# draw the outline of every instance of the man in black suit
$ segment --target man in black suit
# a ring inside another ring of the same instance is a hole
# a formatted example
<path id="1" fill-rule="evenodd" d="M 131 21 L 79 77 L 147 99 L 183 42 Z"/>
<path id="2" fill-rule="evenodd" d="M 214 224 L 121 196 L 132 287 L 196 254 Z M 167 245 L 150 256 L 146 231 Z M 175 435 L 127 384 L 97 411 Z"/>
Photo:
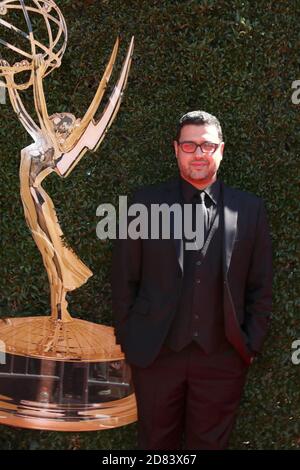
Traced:
<path id="1" fill-rule="evenodd" d="M 134 195 L 133 202 L 142 204 L 150 210 L 154 204 L 180 205 L 184 212 L 188 206 L 192 209 L 187 220 L 199 236 L 193 241 L 187 238 L 184 224 L 182 237 L 176 236 L 175 218 L 170 216 L 170 236 L 166 237 L 160 232 L 157 238 L 130 237 L 117 241 L 113 256 L 112 291 L 116 336 L 131 367 L 137 402 L 139 420 L 138 425 L 139 449 L 225 449 L 235 420 L 249 366 L 256 354 L 260 351 L 267 332 L 271 308 L 272 263 L 271 256 L 271 243 L 263 200 L 250 193 L 228 187 L 216 176 L 223 155 L 224 145 L 220 123 L 214 116 L 202 111 L 193 111 L 180 118 L 174 146 L 180 174 L 178 180 L 142 189 Z M 199 215 L 201 223 L 197 224 L 197 210 Z M 149 215 L 148 226 L 153 223 Z"/>

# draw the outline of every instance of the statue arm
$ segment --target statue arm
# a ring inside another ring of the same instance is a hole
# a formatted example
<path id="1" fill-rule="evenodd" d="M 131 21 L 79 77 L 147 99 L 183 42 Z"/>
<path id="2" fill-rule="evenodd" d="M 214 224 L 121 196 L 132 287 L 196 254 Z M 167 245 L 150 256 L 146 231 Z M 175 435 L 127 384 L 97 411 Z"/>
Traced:
<path id="1" fill-rule="evenodd" d="M 41 134 L 41 130 L 30 116 L 26 110 L 23 104 L 19 94 L 17 90 L 10 86 L 10 77 L 6 77 L 9 96 L 12 106 L 18 118 L 23 126 L 36 142 Z"/>
<path id="2" fill-rule="evenodd" d="M 45 72 L 45 64 L 41 54 L 34 56 L 33 63 L 34 70 L 33 79 L 33 87 L 35 108 L 40 124 L 42 132 L 44 137 L 47 136 L 54 148 L 56 153 L 61 153 L 59 146 L 53 127 L 53 125 L 48 115 L 47 106 L 43 88 L 43 79 Z"/>

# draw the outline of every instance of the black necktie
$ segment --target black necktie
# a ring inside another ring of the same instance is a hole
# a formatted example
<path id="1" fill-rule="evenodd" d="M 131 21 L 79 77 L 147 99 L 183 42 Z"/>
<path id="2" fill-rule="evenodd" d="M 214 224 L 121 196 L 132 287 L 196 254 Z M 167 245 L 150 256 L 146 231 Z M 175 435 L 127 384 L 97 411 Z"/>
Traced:
<path id="1" fill-rule="evenodd" d="M 200 220 L 199 230 L 201 230 L 201 233 L 199 233 L 199 239 L 203 241 L 202 242 L 199 247 L 199 243 L 197 243 L 197 249 L 200 250 L 203 246 L 205 240 L 208 227 L 208 214 L 207 209 L 205 203 L 205 192 L 203 191 L 197 191 L 194 196 L 193 200 L 195 201 L 197 205 L 196 209 L 200 217 L 199 216 Z M 195 217 L 194 218 L 193 216 L 194 221 L 193 228 L 193 230 L 198 229 L 198 227 L 196 227 L 195 221 Z"/>

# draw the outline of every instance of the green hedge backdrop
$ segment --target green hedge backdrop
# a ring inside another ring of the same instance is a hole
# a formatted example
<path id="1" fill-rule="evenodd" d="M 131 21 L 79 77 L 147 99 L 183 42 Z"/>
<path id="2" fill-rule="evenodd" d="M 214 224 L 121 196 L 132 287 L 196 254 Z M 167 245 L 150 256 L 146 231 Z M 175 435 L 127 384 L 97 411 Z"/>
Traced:
<path id="1" fill-rule="evenodd" d="M 99 241 L 96 236 L 96 207 L 103 202 L 116 203 L 119 195 L 129 194 L 138 186 L 165 180 L 178 173 L 171 145 L 178 117 L 189 110 L 203 109 L 218 116 L 224 129 L 226 146 L 220 174 L 227 184 L 253 192 L 265 199 L 272 233 L 274 256 L 274 311 L 271 331 L 262 356 L 251 369 L 237 424 L 230 443 L 231 449 L 300 449 L 300 367 L 291 363 L 291 342 L 300 338 L 299 300 L 299 192 L 298 131 L 300 107 L 292 103 L 292 82 L 300 77 L 299 43 L 300 1 L 236 0 L 61 0 L 56 3 L 61 7 L 68 26 L 69 42 L 61 67 L 44 80 L 50 113 L 66 111 L 82 116 L 94 94 L 117 35 L 121 36 L 121 50 L 112 82 L 116 79 L 131 36 L 135 35 L 136 45 L 126 93 L 117 118 L 96 154 L 87 153 L 68 179 L 62 180 L 53 174 L 44 185 L 55 204 L 66 239 L 95 274 L 88 283 L 70 295 L 70 310 L 74 316 L 108 325 L 112 323 L 110 301 L 111 295 L 109 279 L 112 250 L 111 241 Z M 30 139 L 23 129 L 8 103 L 0 106 L 1 255 L 0 266 L 1 317 L 45 314 L 49 312 L 49 293 L 47 277 L 38 251 L 25 224 L 19 193 L 18 169 L 21 149 L 30 143 Z M 136 424 L 126 427 L 98 432 L 80 433 L 62 433 L 22 430 L 1 426 L 0 449 L 134 449 L 136 444 Z"/>

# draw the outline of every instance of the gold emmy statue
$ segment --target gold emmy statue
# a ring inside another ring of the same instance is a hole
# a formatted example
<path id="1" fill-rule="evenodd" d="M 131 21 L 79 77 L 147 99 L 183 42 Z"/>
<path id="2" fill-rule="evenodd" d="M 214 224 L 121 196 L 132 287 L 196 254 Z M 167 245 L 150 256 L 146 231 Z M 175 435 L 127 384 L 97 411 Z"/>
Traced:
<path id="1" fill-rule="evenodd" d="M 118 49 L 118 39 L 115 44 L 108 63 L 95 95 L 84 117 L 80 120 L 68 112 L 48 115 L 46 101 L 43 89 L 43 79 L 60 64 L 66 48 L 67 36 L 66 23 L 58 6 L 51 0 L 0 0 L 0 41 L 1 51 L 0 68 L 1 86 L 6 86 L 14 111 L 34 142 L 21 151 L 20 178 L 20 190 L 26 221 L 42 257 L 49 279 L 51 298 L 51 316 L 43 316 L 16 318 L 5 318 L 0 320 L 0 344 L 5 346 L 6 360 L 0 362 L 0 422 L 7 425 L 48 430 L 75 431 L 99 430 L 121 426 L 136 421 L 136 404 L 130 376 L 130 370 L 119 347 L 116 343 L 113 328 L 73 318 L 68 311 L 66 294 L 84 284 L 93 273 L 64 242 L 53 203 L 42 186 L 43 181 L 52 171 L 61 177 L 68 176 L 88 149 L 94 152 L 99 146 L 118 111 L 129 72 L 133 50 L 133 37 L 117 82 L 99 119 L 94 119 L 112 72 Z M 28 113 L 19 93 L 30 87 L 33 91 L 35 119 Z M 43 25 L 46 39 L 38 40 L 34 32 L 34 24 L 39 30 Z"/>

